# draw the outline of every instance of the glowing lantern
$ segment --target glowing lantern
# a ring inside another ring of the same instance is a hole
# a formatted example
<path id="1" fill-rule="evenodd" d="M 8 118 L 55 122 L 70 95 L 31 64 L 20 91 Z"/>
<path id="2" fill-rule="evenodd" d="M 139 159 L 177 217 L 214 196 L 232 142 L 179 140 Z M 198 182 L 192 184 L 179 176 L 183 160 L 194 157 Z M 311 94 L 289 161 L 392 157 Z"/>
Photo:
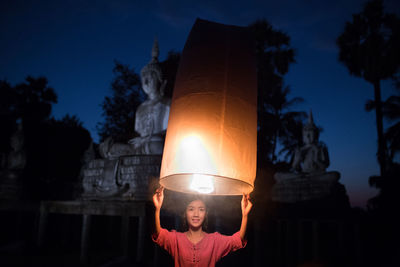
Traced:
<path id="1" fill-rule="evenodd" d="M 256 171 L 257 131 L 257 86 L 256 67 L 253 42 L 251 34 L 247 28 L 219 24 L 202 20 L 197 20 L 191 31 L 183 51 L 176 79 L 169 117 L 160 175 L 160 183 L 167 189 L 183 192 L 196 192 L 220 195 L 239 195 L 243 193 L 249 193 L 253 190 Z"/>

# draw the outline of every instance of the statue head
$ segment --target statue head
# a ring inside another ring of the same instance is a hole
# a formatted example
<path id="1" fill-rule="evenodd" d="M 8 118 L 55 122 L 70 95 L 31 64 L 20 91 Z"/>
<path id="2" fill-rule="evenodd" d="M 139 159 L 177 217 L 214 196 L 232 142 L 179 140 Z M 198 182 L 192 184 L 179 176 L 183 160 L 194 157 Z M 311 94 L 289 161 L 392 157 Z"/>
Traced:
<path id="1" fill-rule="evenodd" d="M 319 142 L 318 141 L 319 135 L 319 131 L 315 124 L 314 123 L 313 119 L 312 112 L 310 111 L 307 124 L 303 126 L 302 135 L 303 139 L 303 143 L 306 145 L 307 145 Z"/>
<path id="2" fill-rule="evenodd" d="M 149 98 L 153 99 L 164 95 L 164 89 L 162 85 L 162 71 L 158 59 L 159 52 L 158 43 L 156 39 L 153 44 L 152 53 L 152 59 L 147 65 L 142 68 L 141 73 L 142 88 Z"/>

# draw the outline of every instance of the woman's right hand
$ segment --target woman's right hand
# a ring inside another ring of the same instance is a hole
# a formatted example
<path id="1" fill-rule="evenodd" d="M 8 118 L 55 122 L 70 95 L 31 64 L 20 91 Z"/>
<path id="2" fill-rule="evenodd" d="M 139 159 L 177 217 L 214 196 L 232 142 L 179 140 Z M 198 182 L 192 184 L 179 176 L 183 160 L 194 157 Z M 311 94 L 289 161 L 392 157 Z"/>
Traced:
<path id="1" fill-rule="evenodd" d="M 153 202 L 156 209 L 160 210 L 163 203 L 164 195 L 163 190 L 164 192 L 164 187 L 160 186 L 156 191 L 154 195 L 153 196 Z"/>

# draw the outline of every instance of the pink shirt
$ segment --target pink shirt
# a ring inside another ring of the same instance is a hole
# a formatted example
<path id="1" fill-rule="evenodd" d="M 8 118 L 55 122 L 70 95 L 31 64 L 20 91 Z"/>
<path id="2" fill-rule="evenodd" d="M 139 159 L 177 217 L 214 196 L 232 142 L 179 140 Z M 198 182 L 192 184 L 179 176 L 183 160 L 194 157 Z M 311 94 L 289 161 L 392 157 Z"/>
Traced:
<path id="1" fill-rule="evenodd" d="M 174 231 L 176 230 L 169 231 L 165 229 L 161 229 L 160 233 L 156 239 L 153 237 L 153 241 L 168 251 L 170 255 L 174 258 L 175 266 L 178 267 L 194 266 L 199 267 L 214 267 L 217 261 L 232 251 L 242 248 L 246 245 L 246 241 L 242 242 L 239 232 L 238 232 L 231 236 L 223 235 L 217 232 L 210 234 L 206 233 L 202 240 L 195 244 L 190 241 L 184 233 Z"/>

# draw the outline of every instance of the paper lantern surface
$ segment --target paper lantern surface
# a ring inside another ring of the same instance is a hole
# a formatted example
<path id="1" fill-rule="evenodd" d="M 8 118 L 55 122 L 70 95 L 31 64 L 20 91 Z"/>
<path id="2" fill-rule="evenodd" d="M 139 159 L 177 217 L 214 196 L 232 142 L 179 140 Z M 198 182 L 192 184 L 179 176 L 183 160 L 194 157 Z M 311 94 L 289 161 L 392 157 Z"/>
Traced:
<path id="1" fill-rule="evenodd" d="M 171 106 L 160 174 L 160 184 L 169 189 L 182 192 L 196 192 L 223 195 L 239 195 L 243 193 L 249 193 L 253 190 L 256 171 L 257 137 L 257 82 L 253 40 L 248 29 L 244 27 L 230 26 L 206 21 L 198 19 L 192 29 L 184 48 L 177 73 Z"/>

